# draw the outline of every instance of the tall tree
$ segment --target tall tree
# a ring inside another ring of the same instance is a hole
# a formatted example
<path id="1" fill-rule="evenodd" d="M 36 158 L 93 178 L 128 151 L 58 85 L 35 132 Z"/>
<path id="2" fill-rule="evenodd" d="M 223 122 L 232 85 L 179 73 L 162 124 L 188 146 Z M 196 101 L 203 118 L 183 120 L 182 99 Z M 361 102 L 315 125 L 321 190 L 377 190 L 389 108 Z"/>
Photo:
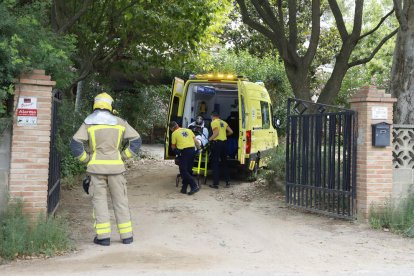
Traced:
<path id="1" fill-rule="evenodd" d="M 396 13 L 396 16 L 400 25 L 397 37 L 391 74 L 391 84 L 390 88 L 392 95 L 398 99 L 396 106 L 396 110 L 394 118 L 394 123 L 405 124 L 414 124 L 414 0 L 394 0 L 394 5 Z"/>
<path id="2" fill-rule="evenodd" d="M 0 117 L 9 115 L 6 113 L 5 101 L 14 91 L 13 87 L 14 79 L 22 72 L 33 69 L 45 69 L 57 82 L 57 87 L 61 88 L 67 86 L 72 81 L 73 75 L 69 70 L 72 65 L 71 57 L 75 50 L 75 41 L 73 37 L 63 35 L 59 36 L 50 30 L 47 12 L 49 9 L 48 0 L 39 0 L 37 1 L 0 1 L 0 107 Z"/>
<path id="3" fill-rule="evenodd" d="M 285 70 L 295 96 L 302 99 L 310 100 L 310 69 L 317 53 L 320 42 L 321 30 L 321 19 L 326 13 L 321 0 L 304 1 L 292 0 L 285 1 L 279 0 L 237 0 L 241 13 L 243 22 L 269 39 L 278 52 L 284 63 Z M 387 35 L 382 38 L 366 57 L 353 57 L 352 53 L 360 42 L 377 31 L 394 11 L 394 9 L 385 14 L 372 29 L 362 33 L 364 0 L 355 0 L 352 26 L 348 28 L 345 18 L 338 2 L 334 0 L 328 0 L 327 5 L 335 20 L 340 42 L 339 49 L 336 54 L 333 70 L 322 90 L 318 101 L 324 103 L 331 103 L 337 96 L 346 73 L 349 68 L 369 62 L 375 55 L 386 41 L 396 34 L 397 30 L 390 31 Z"/>
<path id="4" fill-rule="evenodd" d="M 196 0 L 181 1 L 175 0 L 164 1 L 160 0 L 89 0 L 85 1 L 67 0 L 54 0 L 52 11 L 52 24 L 56 32 L 74 34 L 78 39 L 78 51 L 76 57 L 76 68 L 79 73 L 79 77 L 74 84 L 93 73 L 107 74 L 116 65 L 118 69 L 133 71 L 154 66 L 160 66 L 162 63 L 195 50 L 200 42 L 206 35 L 207 29 L 213 23 L 216 13 L 221 11 L 225 6 L 229 4 L 229 0 L 200 1 Z"/>

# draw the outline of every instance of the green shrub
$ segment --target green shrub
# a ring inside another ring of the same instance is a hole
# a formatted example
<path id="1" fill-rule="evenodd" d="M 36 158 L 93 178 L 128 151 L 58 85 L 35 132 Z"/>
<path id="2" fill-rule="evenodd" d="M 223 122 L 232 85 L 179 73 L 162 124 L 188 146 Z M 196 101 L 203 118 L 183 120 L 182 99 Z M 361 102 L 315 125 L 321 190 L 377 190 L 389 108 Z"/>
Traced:
<path id="1" fill-rule="evenodd" d="M 402 199 L 400 203 L 396 204 L 391 200 L 387 201 L 383 206 L 371 206 L 369 222 L 372 228 L 377 229 L 382 229 L 386 228 L 393 232 L 404 235 L 408 237 L 414 237 L 414 193 L 410 193 L 406 198 Z"/>
<path id="2" fill-rule="evenodd" d="M 80 162 L 74 157 L 72 156 L 70 148 L 70 143 L 71 139 L 82 123 L 87 114 L 88 114 L 85 106 L 85 111 L 78 112 L 74 112 L 74 103 L 69 99 L 64 98 L 58 110 L 58 127 L 57 146 L 61 159 L 61 174 L 62 178 L 72 178 L 75 176 L 85 172 L 86 166 Z"/>
<path id="3" fill-rule="evenodd" d="M 35 223 L 31 223 L 28 217 L 23 214 L 21 203 L 10 205 L 8 209 L 0 218 L 0 256 L 7 260 L 12 260 L 19 256 L 52 256 L 57 253 L 72 249 L 72 244 L 69 238 L 69 228 L 63 220 L 59 218 L 47 218 L 43 215 L 39 216 Z"/>
<path id="4" fill-rule="evenodd" d="M 270 154 L 265 158 L 267 165 L 266 169 L 260 171 L 260 175 L 265 179 L 271 184 L 276 184 L 276 180 L 281 180 L 282 182 L 285 178 L 286 160 L 286 148 L 284 143 L 281 143 L 276 149 L 272 150 Z"/>

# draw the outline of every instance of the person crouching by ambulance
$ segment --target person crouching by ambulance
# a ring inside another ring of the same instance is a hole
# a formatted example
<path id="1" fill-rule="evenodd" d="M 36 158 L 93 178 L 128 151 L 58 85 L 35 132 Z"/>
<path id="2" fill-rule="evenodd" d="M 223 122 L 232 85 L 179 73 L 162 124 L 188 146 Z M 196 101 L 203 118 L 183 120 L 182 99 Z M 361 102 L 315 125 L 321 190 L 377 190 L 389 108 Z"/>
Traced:
<path id="1" fill-rule="evenodd" d="M 70 145 L 73 155 L 82 162 L 87 164 L 87 172 L 91 178 L 91 182 L 88 193 L 92 197 L 93 209 L 93 214 L 95 221 L 94 226 L 96 233 L 94 240 L 95 244 L 106 246 L 110 246 L 111 227 L 107 201 L 107 188 L 108 186 L 112 201 L 118 229 L 123 244 L 129 244 L 133 242 L 133 236 L 132 225 L 128 203 L 126 181 L 123 174 L 125 171 L 124 161 L 134 156 L 140 147 L 142 142 L 139 134 L 125 120 L 113 115 L 113 99 L 108 93 L 101 93 L 94 98 L 93 113 L 87 116 L 80 128 L 73 137 Z M 86 153 L 83 143 L 88 142 L 90 151 Z M 125 149 L 121 149 L 124 141 L 127 142 Z"/>
<path id="2" fill-rule="evenodd" d="M 195 136 L 193 132 L 189 129 L 184 128 L 180 128 L 175 121 L 170 121 L 169 127 L 172 132 L 171 141 L 171 147 L 173 151 L 175 151 L 178 156 L 178 161 L 179 171 L 182 178 L 182 184 L 181 193 L 186 194 L 188 185 L 190 186 L 190 192 L 188 192 L 188 195 L 192 195 L 199 191 L 199 188 L 191 174 L 194 160 L 195 152 L 195 146 L 198 150 L 201 145 Z"/>
<path id="3" fill-rule="evenodd" d="M 224 174 L 227 189 L 230 186 L 229 181 L 229 175 L 227 161 L 226 144 L 227 136 L 233 135 L 233 132 L 226 122 L 220 119 L 218 112 L 213 111 L 211 114 L 211 120 L 212 118 L 211 126 L 213 133 L 209 140 L 211 144 L 211 153 L 213 176 L 213 184 L 208 186 L 212 188 L 218 189 L 219 183 L 220 173 Z M 221 164 L 219 163 L 221 159 Z"/>

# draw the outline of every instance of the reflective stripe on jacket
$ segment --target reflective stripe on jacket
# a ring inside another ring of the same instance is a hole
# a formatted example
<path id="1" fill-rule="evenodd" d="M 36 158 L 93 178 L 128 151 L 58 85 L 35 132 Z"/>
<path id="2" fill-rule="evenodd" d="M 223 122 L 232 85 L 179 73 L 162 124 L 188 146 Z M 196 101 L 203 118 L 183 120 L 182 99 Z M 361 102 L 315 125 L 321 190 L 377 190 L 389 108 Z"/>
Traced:
<path id="1" fill-rule="evenodd" d="M 111 125 L 99 124 L 89 125 L 84 123 L 75 134 L 71 143 L 72 154 L 80 160 L 80 161 L 87 162 L 87 172 L 98 174 L 118 174 L 124 172 L 125 170 L 124 160 L 131 157 L 136 154 L 141 145 L 141 139 L 138 133 L 125 121 L 120 118 L 116 117 L 117 121 L 117 125 Z M 89 155 L 83 147 L 83 142 L 88 142 L 89 146 Z M 127 147 L 121 152 L 125 139 L 127 142 Z"/>

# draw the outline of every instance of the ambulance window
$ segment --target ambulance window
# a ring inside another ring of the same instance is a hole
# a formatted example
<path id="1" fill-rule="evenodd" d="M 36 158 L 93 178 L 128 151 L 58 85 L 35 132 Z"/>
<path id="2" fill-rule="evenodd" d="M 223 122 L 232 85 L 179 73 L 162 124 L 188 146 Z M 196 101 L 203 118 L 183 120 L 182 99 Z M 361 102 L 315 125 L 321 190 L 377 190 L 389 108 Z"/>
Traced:
<path id="1" fill-rule="evenodd" d="M 173 99 L 173 104 L 172 106 L 170 120 L 173 121 L 177 121 L 178 117 L 177 119 L 179 104 L 179 98 L 175 96 Z M 178 121 L 177 123 L 179 123 Z"/>
<path id="2" fill-rule="evenodd" d="M 262 124 L 262 128 L 265 129 L 271 128 L 270 127 L 270 121 L 269 110 L 269 106 L 267 102 L 260 101 L 261 106 Z"/>
<path id="3" fill-rule="evenodd" d="M 241 107 L 242 123 L 242 129 L 245 129 L 246 125 L 245 110 L 244 98 L 245 97 L 241 96 Z"/>

